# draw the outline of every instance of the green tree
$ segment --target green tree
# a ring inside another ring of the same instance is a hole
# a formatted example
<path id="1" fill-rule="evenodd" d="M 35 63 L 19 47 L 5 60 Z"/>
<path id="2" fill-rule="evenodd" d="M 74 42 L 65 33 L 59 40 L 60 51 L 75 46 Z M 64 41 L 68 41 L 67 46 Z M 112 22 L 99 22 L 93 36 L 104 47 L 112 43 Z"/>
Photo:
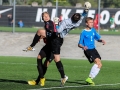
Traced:
<path id="1" fill-rule="evenodd" d="M 42 0 L 29 0 L 27 1 L 30 6 L 32 3 L 33 2 L 37 2 L 39 6 L 40 5 L 42 4 Z"/>
<path id="2" fill-rule="evenodd" d="M 19 5 L 26 5 L 28 0 L 16 0 L 16 4 Z"/>
<path id="3" fill-rule="evenodd" d="M 120 6 L 120 0 L 101 0 L 103 8 L 119 8 Z"/>
<path id="4" fill-rule="evenodd" d="M 68 0 L 71 5 L 74 6 L 77 4 L 75 3 L 81 3 L 83 7 L 84 5 L 84 3 L 88 1 L 89 2 L 91 3 L 92 7 L 93 8 L 97 8 L 98 7 L 98 3 L 96 2 L 99 0 Z"/>
<path id="5" fill-rule="evenodd" d="M 61 6 L 71 6 L 71 3 L 70 5 L 69 0 L 58 0 L 58 5 Z M 45 3 L 50 2 L 53 4 L 54 7 L 56 4 L 56 0 L 45 0 Z"/>

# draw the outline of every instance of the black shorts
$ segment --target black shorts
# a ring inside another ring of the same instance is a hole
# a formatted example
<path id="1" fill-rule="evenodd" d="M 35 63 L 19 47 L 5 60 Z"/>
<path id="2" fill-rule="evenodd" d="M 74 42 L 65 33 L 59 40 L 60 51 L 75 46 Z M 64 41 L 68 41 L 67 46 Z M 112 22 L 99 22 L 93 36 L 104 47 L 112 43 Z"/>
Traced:
<path id="1" fill-rule="evenodd" d="M 39 55 L 41 55 L 42 58 L 45 58 L 46 56 L 46 61 L 47 59 L 50 63 L 54 58 L 54 55 L 51 51 L 51 47 L 48 45 L 46 45 L 40 50 Z"/>
<path id="2" fill-rule="evenodd" d="M 61 47 L 63 43 L 63 38 L 58 37 L 54 37 L 56 38 L 53 38 L 51 42 L 52 52 L 54 54 L 60 54 Z"/>
<path id="3" fill-rule="evenodd" d="M 85 51 L 84 49 L 84 53 L 85 55 L 91 64 L 92 63 L 93 63 L 96 58 L 102 59 L 101 58 L 97 50 L 95 48 L 93 49 L 89 49 Z"/>

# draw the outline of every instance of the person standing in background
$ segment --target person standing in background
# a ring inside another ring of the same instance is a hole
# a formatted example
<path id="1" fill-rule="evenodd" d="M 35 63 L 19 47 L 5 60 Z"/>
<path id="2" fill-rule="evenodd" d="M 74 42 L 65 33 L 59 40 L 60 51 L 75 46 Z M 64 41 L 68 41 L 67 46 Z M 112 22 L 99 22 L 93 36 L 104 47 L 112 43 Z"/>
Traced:
<path id="1" fill-rule="evenodd" d="M 8 19 L 8 26 L 10 26 L 10 28 L 13 24 L 13 18 L 11 14 L 9 14 L 7 15 Z"/>
<path id="2" fill-rule="evenodd" d="M 111 31 L 115 31 L 115 21 L 114 14 L 110 19 L 110 29 Z"/>
<path id="3" fill-rule="evenodd" d="M 101 15 L 97 14 L 95 16 L 94 23 L 94 27 L 97 31 L 98 29 L 98 18 L 101 18 Z"/>
<path id="4" fill-rule="evenodd" d="M 24 25 L 24 24 L 22 20 L 21 19 L 18 23 L 18 25 L 21 29 Z"/>

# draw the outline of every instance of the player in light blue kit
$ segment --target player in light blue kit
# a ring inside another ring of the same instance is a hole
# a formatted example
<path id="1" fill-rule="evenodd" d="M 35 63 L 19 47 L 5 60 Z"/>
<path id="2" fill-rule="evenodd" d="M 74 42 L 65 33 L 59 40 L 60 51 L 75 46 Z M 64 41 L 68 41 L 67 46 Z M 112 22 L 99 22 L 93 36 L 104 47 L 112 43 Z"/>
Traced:
<path id="1" fill-rule="evenodd" d="M 102 67 L 101 58 L 98 52 L 95 48 L 95 40 L 97 40 L 99 42 L 103 43 L 104 46 L 105 42 L 105 41 L 101 39 L 101 37 L 96 31 L 93 27 L 93 18 L 89 17 L 88 17 L 85 19 L 86 27 L 82 32 L 80 36 L 80 40 L 79 41 L 78 46 L 84 50 L 84 53 L 87 58 L 88 59 L 90 63 L 94 63 L 94 64 L 91 69 L 89 76 L 86 80 L 87 83 L 91 85 L 95 85 L 95 83 L 91 80 L 96 77 L 99 72 L 101 67 Z"/>

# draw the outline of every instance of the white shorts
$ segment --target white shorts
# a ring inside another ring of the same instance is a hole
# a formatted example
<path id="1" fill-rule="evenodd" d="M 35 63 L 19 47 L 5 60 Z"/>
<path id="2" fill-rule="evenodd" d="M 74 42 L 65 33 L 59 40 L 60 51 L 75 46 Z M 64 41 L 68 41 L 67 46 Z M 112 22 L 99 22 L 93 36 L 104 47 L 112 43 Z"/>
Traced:
<path id="1" fill-rule="evenodd" d="M 115 24 L 113 24 L 109 27 L 111 28 L 115 28 Z"/>

